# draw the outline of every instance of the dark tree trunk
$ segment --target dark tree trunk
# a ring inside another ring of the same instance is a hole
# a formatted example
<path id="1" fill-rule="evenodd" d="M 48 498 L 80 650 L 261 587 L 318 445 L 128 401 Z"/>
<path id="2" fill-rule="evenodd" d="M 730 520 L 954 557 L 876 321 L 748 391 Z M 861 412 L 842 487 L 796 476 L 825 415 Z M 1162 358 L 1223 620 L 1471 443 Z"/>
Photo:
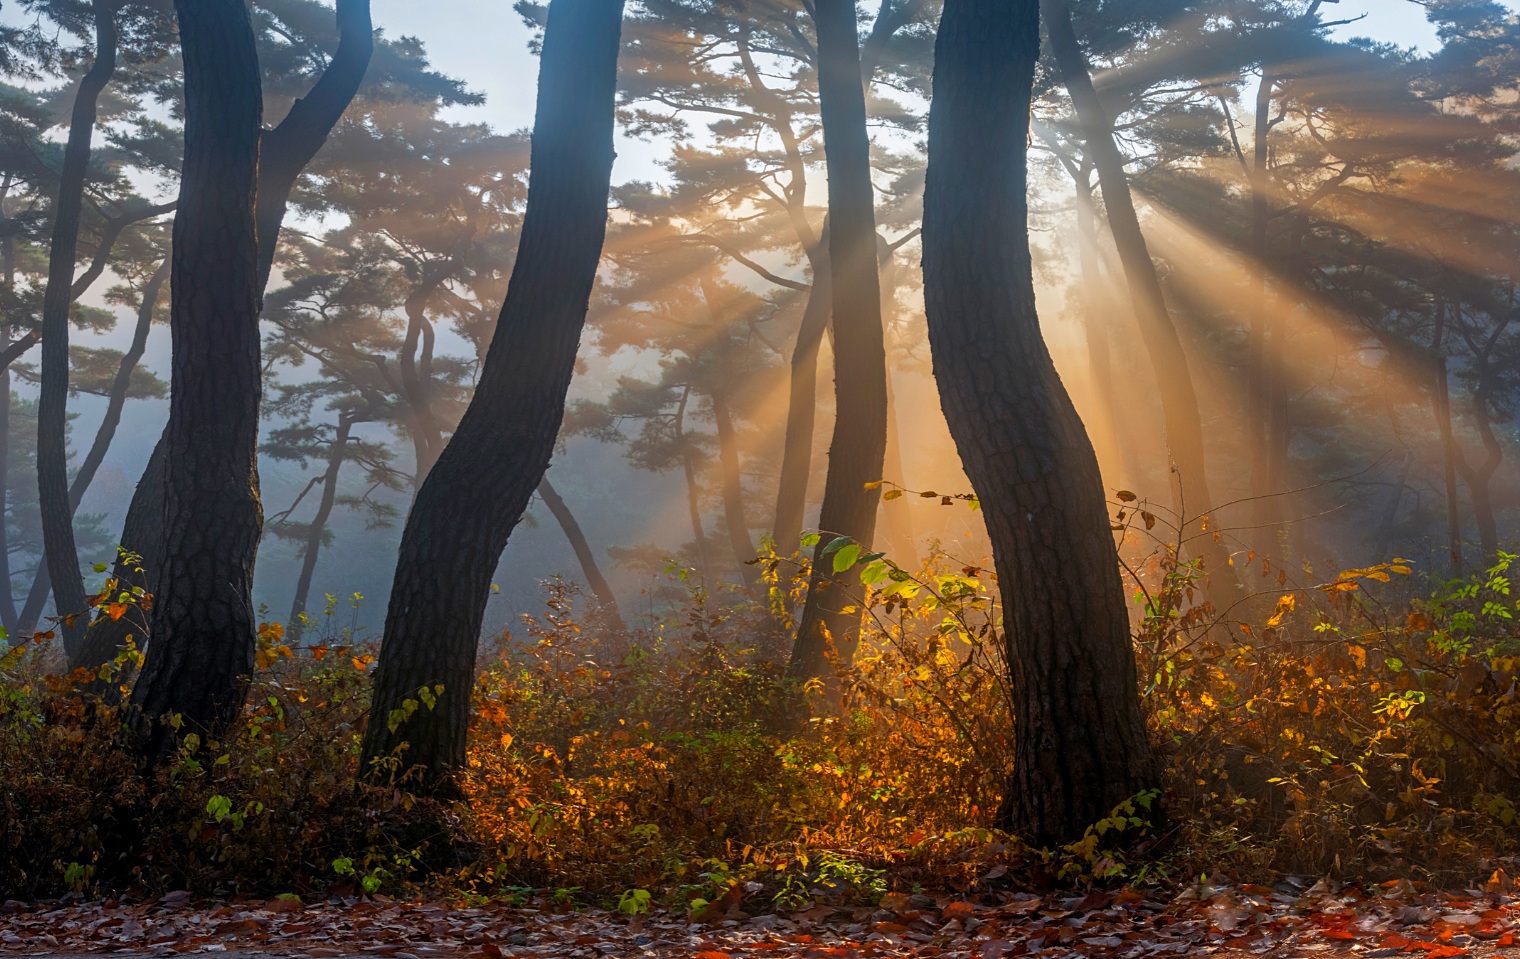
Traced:
<path id="1" fill-rule="evenodd" d="M 257 199 L 258 240 L 257 285 L 261 296 L 272 270 L 279 232 L 292 188 L 301 171 L 321 147 L 351 101 L 365 73 L 374 46 L 369 0 L 338 0 L 339 47 L 322 76 L 305 98 L 299 100 L 275 129 L 264 132 L 260 146 Z M 156 445 L 132 499 L 124 525 L 121 546 L 143 558 L 141 564 L 118 561 L 112 575 L 121 583 L 139 581 L 151 593 L 156 591 L 162 556 L 164 470 L 167 429 Z M 117 622 L 104 617 L 92 625 L 84 648 L 71 664 L 93 667 L 114 658 L 130 635 L 135 635 L 140 647 L 146 639 L 145 630 L 125 617 Z"/>
<path id="2" fill-rule="evenodd" d="M 361 768 L 374 769 L 373 761 L 401 753 L 402 765 L 418 769 L 420 786 L 448 789 L 452 773 L 464 763 L 476 648 L 491 578 L 507 539 L 543 478 L 557 438 L 606 227 L 613 149 L 615 83 L 623 0 L 551 0 L 543 42 L 528 199 L 519 249 L 501 314 L 474 397 L 453 436 L 419 490 L 404 530 L 388 611 Z M 435 709 L 423 709 L 395 728 L 389 719 L 419 688 L 443 686 Z"/>
<path id="3" fill-rule="evenodd" d="M 11 430 L 10 419 L 12 397 L 9 364 L 0 368 L 0 624 L 5 628 L 11 644 L 18 644 L 30 637 L 23 637 L 16 611 L 10 563 L 8 532 L 9 492 L 12 481 L 9 456 Z M 0 270 L 3 274 L 4 289 L 9 293 L 14 293 L 16 263 L 14 238 L 8 235 L 0 239 Z M 8 322 L 0 328 L 9 353 L 12 328 Z M 0 203 L 6 198 L 3 194 L 10 192 L 8 180 L 0 194 Z"/>
<path id="4" fill-rule="evenodd" d="M 840 536 L 870 547 L 874 537 L 880 495 L 866 485 L 882 478 L 886 441 L 886 372 L 869 145 L 854 0 L 815 0 L 814 13 L 818 43 L 820 111 L 824 133 L 829 193 L 829 252 L 835 356 L 836 417 L 819 525 L 822 535 L 816 549 L 810 585 L 788 669 L 790 676 L 803 680 L 827 674 L 827 652 L 831 644 L 842 661 L 850 661 L 858 640 L 860 615 L 843 613 L 843 608 L 859 601 L 848 588 L 849 574 L 836 581 L 825 549 Z"/>
<path id="5" fill-rule="evenodd" d="M 540 483 L 536 491 L 552 514 L 571 545 L 597 605 L 593 616 L 602 620 L 608 625 L 620 629 L 624 626 L 616 597 L 600 569 L 593 551 L 585 534 L 573 513 L 546 476 Z"/>
<path id="6" fill-rule="evenodd" d="M 18 644 L 29 638 L 22 635 L 15 605 L 10 563 L 7 518 L 10 481 L 9 441 L 10 437 L 11 383 L 9 370 L 0 370 L 0 623 L 6 631 L 10 644 Z"/>
<path id="7" fill-rule="evenodd" d="M 261 390 L 256 203 L 262 109 L 261 79 L 250 13 L 241 0 L 176 0 L 185 76 L 185 148 L 179 206 L 173 229 L 171 291 L 172 389 L 165 464 L 163 566 L 151 616 L 152 639 L 134 694 L 141 748 L 150 763 L 175 748 L 180 735 L 195 731 L 205 740 L 219 737 L 240 713 L 253 667 L 255 613 L 250 592 L 262 522 L 256 458 Z M 161 719 L 181 716 L 183 733 Z"/>
<path id="8" fill-rule="evenodd" d="M 166 477 L 167 444 L 161 440 L 155 445 L 129 505 L 120 541 L 123 554 L 118 555 L 111 575 L 120 591 L 141 588 L 150 595 L 157 595 L 163 563 L 163 511 Z M 145 611 L 136 608 L 118 620 L 100 617 L 92 624 L 78 653 L 70 658 L 70 667 L 94 669 L 115 659 L 131 638 L 140 649 L 146 644 L 148 617 Z"/>
<path id="9" fill-rule="evenodd" d="M 1037 317 L 1027 230 L 1026 139 L 1035 62 L 1039 54 L 1039 14 L 1036 4 L 988 0 L 946 0 L 937 40 L 923 231 L 925 295 L 934 370 L 949 425 L 985 515 L 998 573 L 1016 724 L 1015 766 L 1001 814 L 1002 824 L 1037 848 L 1067 842 L 1153 782 L 1125 604 L 1096 456 L 1042 339 Z"/>
<path id="10" fill-rule="evenodd" d="M 684 445 L 684 423 L 686 407 L 690 400 L 691 391 L 689 385 L 683 393 L 674 421 L 675 437 L 678 447 L 682 449 L 682 464 L 689 518 L 694 538 L 697 568 L 705 575 L 710 569 L 707 551 L 707 540 L 703 524 L 699 485 L 694 458 L 691 450 Z"/>
<path id="11" fill-rule="evenodd" d="M 131 344 L 121 360 L 108 397 L 106 410 L 91 446 L 69 486 L 68 495 L 71 513 L 77 512 L 87 491 L 111 447 L 129 394 L 132 376 L 145 351 L 155 308 L 168 275 L 170 263 L 166 260 L 145 285 Z M 51 577 L 47 564 L 41 564 L 34 577 L 22 615 L 23 621 L 36 622 L 51 588 Z M 87 642 L 83 641 L 70 653 L 71 659 L 77 659 Z"/>
<path id="12" fill-rule="evenodd" d="M 1173 504 L 1184 524 L 1182 549 L 1203 556 L 1209 575 L 1235 583 L 1228 552 L 1203 526 L 1213 504 L 1206 476 L 1204 446 L 1198 400 L 1188 363 L 1138 220 L 1122 156 L 1113 138 L 1112 122 L 1093 85 L 1088 65 L 1072 24 L 1068 0 L 1041 0 L 1051 45 L 1061 78 L 1070 93 L 1088 153 L 1095 164 L 1111 230 L 1140 322 L 1141 334 L 1157 378 L 1168 445 L 1175 466 Z"/>
<path id="13" fill-rule="evenodd" d="M 339 476 L 345 459 L 353 422 L 349 417 L 340 414 L 334 438 L 330 447 L 320 501 L 311 521 L 303 553 L 302 567 L 297 580 L 287 631 L 291 643 L 300 643 L 306 624 L 302 618 L 306 610 L 312 584 L 326 529 L 336 502 Z"/>
<path id="14" fill-rule="evenodd" d="M 832 311 L 832 286 L 827 250 L 829 231 L 826 225 L 818 249 L 811 257 L 813 276 L 789 365 L 789 396 L 773 534 L 778 555 L 789 556 L 797 552 L 806 514 L 807 489 L 811 474 L 816 415 L 819 354 Z"/>
<path id="15" fill-rule="evenodd" d="M 41 327 L 42 349 L 38 412 L 37 469 L 45 564 L 55 585 L 55 608 L 61 622 L 65 650 L 72 656 L 80 646 L 89 620 L 83 578 L 80 572 L 70 504 L 66 434 L 69 375 L 69 317 L 84 193 L 99 98 L 115 72 L 117 49 L 116 4 L 101 0 L 94 4 L 95 60 L 82 80 L 73 106 L 57 194 Z"/>

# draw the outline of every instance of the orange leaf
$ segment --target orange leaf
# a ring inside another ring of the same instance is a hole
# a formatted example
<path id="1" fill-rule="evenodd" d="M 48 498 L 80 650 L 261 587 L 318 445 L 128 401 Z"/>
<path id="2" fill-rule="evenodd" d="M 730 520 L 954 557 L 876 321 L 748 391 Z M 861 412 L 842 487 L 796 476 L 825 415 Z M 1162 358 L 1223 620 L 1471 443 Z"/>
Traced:
<path id="1" fill-rule="evenodd" d="M 119 621 L 128 609 L 127 605 L 118 602 L 109 604 L 107 608 L 107 615 L 113 621 Z"/>

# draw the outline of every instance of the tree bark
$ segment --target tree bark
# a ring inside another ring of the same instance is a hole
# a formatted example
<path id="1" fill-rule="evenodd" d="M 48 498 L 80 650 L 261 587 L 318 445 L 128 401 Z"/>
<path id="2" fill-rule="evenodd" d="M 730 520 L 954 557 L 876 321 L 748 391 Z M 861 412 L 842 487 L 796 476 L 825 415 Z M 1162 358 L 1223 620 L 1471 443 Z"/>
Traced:
<path id="1" fill-rule="evenodd" d="M 1035 848 L 1080 839 L 1084 829 L 1154 782 L 1126 611 L 1096 456 L 1040 335 L 1027 230 L 1027 131 L 1035 63 L 1039 54 L 1039 16 L 1036 4 L 989 0 L 946 0 L 936 46 L 923 232 L 927 319 L 935 373 L 951 430 L 986 519 L 997 567 L 1016 727 L 1015 765 L 999 819 Z"/>
<path id="2" fill-rule="evenodd" d="M 551 0 L 544 34 L 528 197 L 519 249 L 500 318 L 473 398 L 453 436 L 419 490 L 405 527 L 388 610 L 361 767 L 378 776 L 382 761 L 399 754 L 403 766 L 415 769 L 419 787 L 451 790 L 451 774 L 464 763 L 475 654 L 491 577 L 509 536 L 543 477 L 556 441 L 606 229 L 613 151 L 615 85 L 623 0 Z M 420 709 L 400 724 L 389 721 L 419 689 L 440 687 L 436 708 Z"/>
<path id="3" fill-rule="evenodd" d="M 584 532 L 573 513 L 546 476 L 540 483 L 536 491 L 558 523 L 572 547 L 598 607 L 593 612 L 595 618 L 600 618 L 609 625 L 621 629 L 624 625 L 615 595 L 600 569 L 595 555 Z"/>
<path id="4" fill-rule="evenodd" d="M 256 216 L 258 220 L 259 242 L 256 280 L 261 297 L 272 270 L 279 231 L 292 189 L 300 172 L 321 147 L 351 101 L 366 70 L 374 46 L 369 0 L 338 0 L 337 13 L 340 37 L 338 50 L 307 97 L 297 102 L 277 127 L 263 133 L 260 149 Z M 112 575 L 121 583 L 145 580 L 150 593 L 156 592 L 163 552 L 163 507 L 167 430 L 158 441 L 134 493 L 124 525 L 121 546 L 143 558 L 140 564 L 118 560 Z M 146 640 L 145 629 L 123 620 L 98 619 L 90 628 L 90 635 L 71 665 L 93 667 L 115 658 L 129 635 L 136 635 L 140 647 Z"/>
<path id="5" fill-rule="evenodd" d="M 816 253 L 810 257 L 813 277 L 789 365 L 789 394 L 773 534 L 778 555 L 786 557 L 797 553 L 806 514 L 807 490 L 812 469 L 812 457 L 816 418 L 819 355 L 832 310 L 832 286 L 827 249 L 829 230 L 826 223 Z"/>
<path id="6" fill-rule="evenodd" d="M 171 292 L 172 388 L 165 463 L 163 569 L 151 616 L 152 639 L 134 695 L 141 752 L 150 763 L 173 751 L 184 733 L 199 733 L 202 742 L 219 737 L 239 715 L 253 668 L 255 614 L 251 594 L 252 576 L 262 525 L 256 455 L 261 387 L 256 207 L 262 110 L 261 78 L 250 13 L 241 0 L 176 0 L 185 77 L 185 145 L 179 206 L 173 229 Z"/>
<path id="7" fill-rule="evenodd" d="M 820 112 L 824 133 L 829 194 L 829 247 L 835 356 L 836 418 L 819 524 L 822 535 L 815 551 L 810 585 L 787 673 L 800 681 L 827 675 L 830 644 L 843 662 L 852 659 L 858 638 L 860 615 L 841 611 L 854 601 L 843 578 L 836 581 L 826 551 L 833 540 L 844 536 L 869 548 L 874 538 L 879 494 L 866 485 L 881 479 L 886 445 L 886 365 L 877 261 L 873 189 L 854 0 L 815 0 L 814 13 L 817 34 Z"/>
<path id="8" fill-rule="evenodd" d="M 65 650 L 72 655 L 80 646 L 90 618 L 73 529 L 74 510 L 70 507 L 67 444 L 67 408 L 69 377 L 69 316 L 86 180 L 99 98 L 115 72 L 117 51 L 117 5 L 109 0 L 98 0 L 94 6 L 95 48 L 94 61 L 82 80 L 73 105 L 57 195 L 41 326 L 42 349 L 38 412 L 37 466 L 39 499 L 46 566 L 55 586 L 55 608 L 60 620 Z"/>
<path id="9" fill-rule="evenodd" d="M 334 438 L 330 447 L 320 500 L 309 526 L 307 539 L 303 553 L 302 567 L 298 577 L 290 615 L 287 622 L 287 635 L 291 643 L 300 643 L 306 625 L 302 617 L 306 610 L 312 583 L 325 532 L 336 501 L 339 475 L 345 459 L 353 422 L 349 417 L 340 414 Z"/>
<path id="10" fill-rule="evenodd" d="M 1041 0 L 1051 45 L 1062 81 L 1070 94 L 1089 154 L 1095 164 L 1111 229 L 1139 320 L 1142 337 L 1157 378 L 1168 446 L 1174 463 L 1173 504 L 1183 525 L 1181 549 L 1202 555 L 1208 575 L 1236 582 L 1227 549 L 1215 540 L 1208 514 L 1213 504 L 1206 475 L 1203 436 L 1198 400 L 1188 363 L 1138 220 L 1122 156 L 1113 138 L 1112 122 L 1093 85 L 1086 59 L 1072 24 L 1068 0 Z"/>

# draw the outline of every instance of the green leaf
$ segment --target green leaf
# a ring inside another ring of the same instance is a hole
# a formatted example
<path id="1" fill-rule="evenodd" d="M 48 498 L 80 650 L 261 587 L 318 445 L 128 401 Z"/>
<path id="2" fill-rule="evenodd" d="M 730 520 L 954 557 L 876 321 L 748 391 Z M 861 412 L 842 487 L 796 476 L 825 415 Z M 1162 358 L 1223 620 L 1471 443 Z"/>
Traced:
<path id="1" fill-rule="evenodd" d="M 852 567 L 862 552 L 862 547 L 856 543 L 851 543 L 836 552 L 832 561 L 833 571 L 838 574 Z"/>

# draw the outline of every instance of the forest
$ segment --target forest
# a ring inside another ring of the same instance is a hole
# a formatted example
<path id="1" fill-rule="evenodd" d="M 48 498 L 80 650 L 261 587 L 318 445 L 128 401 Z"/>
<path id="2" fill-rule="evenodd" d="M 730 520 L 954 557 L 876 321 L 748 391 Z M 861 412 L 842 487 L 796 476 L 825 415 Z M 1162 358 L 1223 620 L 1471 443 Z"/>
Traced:
<path id="1" fill-rule="evenodd" d="M 548 0 L 434 0 L 8 0 L 0 20 L 0 954 L 237 952 L 244 956 L 848 957 L 1477 956 L 1520 954 L 1520 280 L 1520 7 L 1495 0 Z"/>

